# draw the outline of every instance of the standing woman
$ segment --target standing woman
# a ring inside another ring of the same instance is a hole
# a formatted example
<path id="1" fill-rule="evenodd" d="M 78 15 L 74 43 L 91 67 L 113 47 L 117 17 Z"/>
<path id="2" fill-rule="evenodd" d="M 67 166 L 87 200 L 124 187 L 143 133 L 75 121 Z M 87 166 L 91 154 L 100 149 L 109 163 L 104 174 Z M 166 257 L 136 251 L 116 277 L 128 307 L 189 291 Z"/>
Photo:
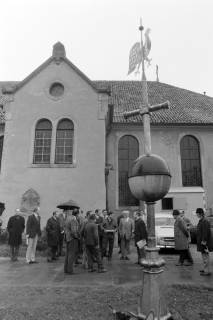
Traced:
<path id="1" fill-rule="evenodd" d="M 188 251 L 189 243 L 188 239 L 189 237 L 189 233 L 187 229 L 187 227 L 182 218 L 180 214 L 180 211 L 175 209 L 174 211 L 173 209 L 173 216 L 175 220 L 174 227 L 175 248 L 175 250 L 178 250 L 180 254 L 178 264 L 177 262 L 176 266 L 180 266 L 184 265 L 185 266 L 189 266 L 193 264 L 191 263 L 189 263 L 188 260 Z M 187 261 L 184 263 L 185 259 Z"/>
<path id="2" fill-rule="evenodd" d="M 204 211 L 202 208 L 197 208 L 196 211 L 197 216 L 199 220 L 197 227 L 197 251 L 201 252 L 202 259 L 203 261 L 203 270 L 200 270 L 200 275 L 205 276 L 207 276 L 211 275 L 209 265 L 210 267 L 210 261 L 209 252 L 213 250 L 213 248 L 211 242 L 211 231 L 210 222 L 205 218 Z"/>

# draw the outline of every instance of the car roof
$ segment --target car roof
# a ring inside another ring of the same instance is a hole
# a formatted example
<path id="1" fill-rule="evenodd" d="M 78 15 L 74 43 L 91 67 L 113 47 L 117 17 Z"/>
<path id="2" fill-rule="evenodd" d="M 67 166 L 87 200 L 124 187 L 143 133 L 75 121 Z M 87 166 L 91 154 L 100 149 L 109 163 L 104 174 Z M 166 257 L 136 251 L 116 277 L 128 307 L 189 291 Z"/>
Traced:
<path id="1" fill-rule="evenodd" d="M 173 218 L 173 217 L 172 213 L 168 212 L 169 213 L 155 213 L 155 218 Z"/>

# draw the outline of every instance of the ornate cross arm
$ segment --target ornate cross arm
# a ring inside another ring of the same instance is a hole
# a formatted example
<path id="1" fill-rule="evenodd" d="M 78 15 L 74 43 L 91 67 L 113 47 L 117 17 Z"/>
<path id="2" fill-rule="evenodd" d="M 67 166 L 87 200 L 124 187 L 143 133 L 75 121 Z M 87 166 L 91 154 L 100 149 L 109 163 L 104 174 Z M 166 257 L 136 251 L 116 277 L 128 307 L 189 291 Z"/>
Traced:
<path id="1" fill-rule="evenodd" d="M 127 119 L 133 116 L 138 115 L 142 115 L 142 116 L 146 114 L 150 114 L 150 112 L 153 112 L 164 109 L 170 109 L 170 105 L 169 101 L 166 101 L 166 102 L 159 104 L 147 107 L 144 107 L 136 109 L 132 111 L 128 111 L 123 113 L 125 119 Z"/>

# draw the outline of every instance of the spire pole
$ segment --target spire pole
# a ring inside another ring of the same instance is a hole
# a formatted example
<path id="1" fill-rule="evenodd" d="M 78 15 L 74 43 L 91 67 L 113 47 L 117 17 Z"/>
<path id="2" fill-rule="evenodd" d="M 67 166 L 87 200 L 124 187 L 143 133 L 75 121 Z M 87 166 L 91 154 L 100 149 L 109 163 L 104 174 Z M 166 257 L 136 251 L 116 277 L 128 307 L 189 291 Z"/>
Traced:
<path id="1" fill-rule="evenodd" d="M 142 87 L 142 103 L 141 108 L 145 107 L 145 108 L 149 109 L 148 96 L 147 84 L 145 72 L 144 53 L 143 41 L 143 37 L 142 33 L 144 28 L 142 25 L 142 20 L 140 17 L 140 24 L 139 28 L 141 35 L 141 51 L 142 77 L 141 81 Z M 143 115 L 144 138 L 144 142 L 145 150 L 144 150 L 146 155 L 150 155 L 151 153 L 151 143 L 150 124 L 150 115 L 151 114 L 147 113 Z"/>

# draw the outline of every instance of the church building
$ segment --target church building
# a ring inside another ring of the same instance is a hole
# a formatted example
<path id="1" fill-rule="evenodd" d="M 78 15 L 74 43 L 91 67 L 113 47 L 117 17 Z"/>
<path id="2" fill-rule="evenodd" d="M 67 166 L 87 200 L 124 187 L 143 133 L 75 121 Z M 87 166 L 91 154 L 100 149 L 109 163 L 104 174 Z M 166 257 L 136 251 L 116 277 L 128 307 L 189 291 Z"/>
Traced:
<path id="1" fill-rule="evenodd" d="M 128 184 L 128 174 L 134 160 L 144 152 L 143 122 L 142 117 L 138 115 L 126 120 L 122 114 L 126 111 L 137 109 L 141 103 L 141 81 L 92 81 L 67 59 L 64 45 L 58 42 L 53 47 L 52 56 L 21 82 L 0 82 L 0 201 L 5 203 L 4 220 L 5 224 L 16 208 L 20 208 L 26 216 L 35 206 L 39 206 L 43 226 L 57 205 L 71 199 L 78 203 L 83 211 L 107 208 L 115 213 L 127 208 L 134 212 L 141 203 L 131 195 Z M 175 208 L 183 209 L 193 221 L 195 208 L 201 206 L 211 211 L 213 206 L 213 98 L 156 81 L 149 81 L 148 86 L 149 103 L 153 105 L 169 100 L 172 108 L 151 114 L 152 152 L 164 158 L 168 163 L 172 177 L 172 183 L 168 194 L 156 204 L 156 212 L 170 212 Z"/>

